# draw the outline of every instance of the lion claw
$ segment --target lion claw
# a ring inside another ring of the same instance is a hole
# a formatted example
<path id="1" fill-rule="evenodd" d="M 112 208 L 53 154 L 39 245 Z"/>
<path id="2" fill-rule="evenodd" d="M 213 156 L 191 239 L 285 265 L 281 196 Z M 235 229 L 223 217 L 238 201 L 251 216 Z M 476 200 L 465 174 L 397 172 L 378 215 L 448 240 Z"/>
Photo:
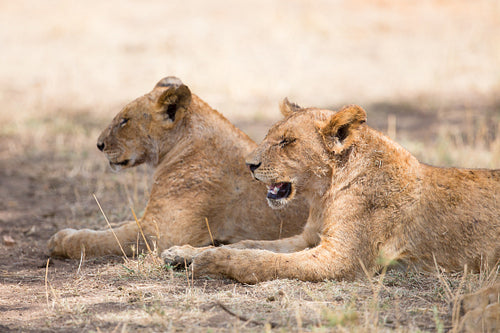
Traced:
<path id="1" fill-rule="evenodd" d="M 161 254 L 161 258 L 163 259 L 164 263 L 171 266 L 175 268 L 180 268 L 178 269 L 187 268 L 192 263 L 194 256 L 202 250 L 202 248 L 196 248 L 189 245 L 182 246 L 174 246 L 166 250 Z"/>
<path id="2" fill-rule="evenodd" d="M 162 258 L 165 264 L 170 266 L 176 269 L 181 269 L 189 267 L 193 261 L 177 255 L 173 257 L 164 257 L 162 254 Z"/>

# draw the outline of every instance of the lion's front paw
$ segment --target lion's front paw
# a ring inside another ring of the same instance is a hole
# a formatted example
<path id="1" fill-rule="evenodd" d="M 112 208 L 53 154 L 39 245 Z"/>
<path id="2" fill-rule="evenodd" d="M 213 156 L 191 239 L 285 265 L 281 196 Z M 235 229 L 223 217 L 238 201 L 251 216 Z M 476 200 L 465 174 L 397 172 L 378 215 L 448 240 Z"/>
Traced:
<path id="1" fill-rule="evenodd" d="M 460 309 L 460 313 L 463 317 L 461 325 L 465 332 L 479 332 L 477 331 L 492 332 L 500 330 L 500 305 L 499 301 L 500 295 L 500 283 L 496 283 L 495 285 L 482 289 L 474 293 L 463 296 L 459 303 Z"/>
<path id="2" fill-rule="evenodd" d="M 52 256 L 68 257 L 72 257 L 73 253 L 68 252 L 72 249 L 68 249 L 66 245 L 68 240 L 77 230 L 68 228 L 61 230 L 52 236 L 49 240 L 47 246 L 49 251 L 49 255 Z"/>
<path id="3" fill-rule="evenodd" d="M 500 294 L 500 282 L 492 286 L 484 288 L 474 293 L 463 296 L 459 303 L 460 307 L 460 312 L 463 313 L 480 308 L 485 308 L 490 304 L 499 302 Z"/>
<path id="4" fill-rule="evenodd" d="M 230 266 L 231 250 L 225 247 L 219 247 L 215 248 L 209 249 L 200 253 L 193 258 L 191 266 L 192 271 L 195 277 L 208 276 L 226 276 L 228 269 Z"/>
<path id="5" fill-rule="evenodd" d="M 162 252 L 161 256 L 165 263 L 174 267 L 183 268 L 189 266 L 192 262 L 193 258 L 199 253 L 200 253 L 212 247 L 203 247 L 199 248 L 188 245 L 181 246 L 174 246 Z"/>
<path id="6" fill-rule="evenodd" d="M 484 308 L 478 308 L 471 310 L 466 313 L 462 319 L 461 326 L 461 331 L 468 332 L 498 332 L 500 329 L 500 303 L 494 303 L 490 304 Z"/>

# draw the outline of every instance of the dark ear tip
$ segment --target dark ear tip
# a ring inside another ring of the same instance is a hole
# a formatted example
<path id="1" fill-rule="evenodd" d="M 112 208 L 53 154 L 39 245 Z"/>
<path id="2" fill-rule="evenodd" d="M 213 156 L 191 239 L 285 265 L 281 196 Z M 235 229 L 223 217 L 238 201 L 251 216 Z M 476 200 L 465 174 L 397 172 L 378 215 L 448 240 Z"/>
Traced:
<path id="1" fill-rule="evenodd" d="M 285 105 L 292 109 L 296 111 L 301 109 L 303 108 L 296 103 L 292 102 L 287 98 L 289 97 L 285 97 L 280 104 Z"/>
<path id="2" fill-rule="evenodd" d="M 178 87 L 184 84 L 183 83 L 179 78 L 178 78 L 174 76 L 169 76 L 160 80 L 155 86 L 155 88 L 162 87 L 172 87 L 170 86 Z"/>
<path id="3" fill-rule="evenodd" d="M 286 96 L 280 103 L 279 105 L 281 113 L 285 116 L 287 116 L 302 109 L 298 104 L 289 101 L 289 100 Z"/>

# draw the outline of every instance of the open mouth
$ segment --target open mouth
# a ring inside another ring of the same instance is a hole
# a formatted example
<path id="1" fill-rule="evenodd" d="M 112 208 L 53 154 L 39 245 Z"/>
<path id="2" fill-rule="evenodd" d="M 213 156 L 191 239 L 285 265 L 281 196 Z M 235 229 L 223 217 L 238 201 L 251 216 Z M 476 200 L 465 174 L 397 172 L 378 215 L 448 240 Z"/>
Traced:
<path id="1" fill-rule="evenodd" d="M 279 182 L 281 183 L 276 183 L 272 184 L 268 187 L 267 198 L 270 199 L 277 200 L 281 199 L 285 199 L 289 197 L 292 191 L 292 184 L 289 182 Z"/>
<path id="2" fill-rule="evenodd" d="M 110 165 L 119 166 L 127 166 L 129 164 L 130 160 L 129 159 L 125 159 L 127 160 L 124 160 L 120 162 L 110 162 Z"/>

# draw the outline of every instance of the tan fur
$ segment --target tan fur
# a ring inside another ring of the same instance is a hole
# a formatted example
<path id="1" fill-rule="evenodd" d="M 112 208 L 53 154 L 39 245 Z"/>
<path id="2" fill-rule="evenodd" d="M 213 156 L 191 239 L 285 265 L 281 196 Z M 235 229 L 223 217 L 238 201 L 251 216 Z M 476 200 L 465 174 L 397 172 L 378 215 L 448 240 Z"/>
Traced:
<path id="1" fill-rule="evenodd" d="M 147 238 L 156 241 L 159 251 L 174 245 L 190 244 L 194 246 L 206 246 L 212 243 L 206 224 L 207 219 L 215 242 L 232 243 L 247 239 L 276 239 L 300 233 L 307 218 L 307 207 L 304 201 L 300 201 L 290 210 L 277 212 L 269 208 L 265 198 L 265 185 L 252 179 L 245 165 L 244 159 L 257 145 L 203 101 L 195 95 L 177 78 L 169 77 L 160 81 L 151 92 L 135 100 L 122 109 L 98 139 L 98 147 L 104 151 L 114 171 L 147 162 L 156 168 L 149 201 L 140 223 Z M 48 245 L 51 255 L 79 258 L 83 247 L 87 256 L 100 256 L 108 254 L 122 254 L 119 245 L 110 231 L 64 229 L 55 234 L 49 241 Z M 131 247 L 138 240 L 138 229 L 136 221 L 125 223 L 114 230 L 127 255 L 132 253 Z"/>
<path id="2" fill-rule="evenodd" d="M 267 184 L 290 182 L 292 186 L 289 197 L 269 200 L 271 207 L 282 208 L 295 201 L 298 195 L 306 197 L 310 205 L 309 219 L 303 233 L 292 238 L 268 243 L 264 246 L 254 246 L 256 242 L 245 242 L 258 250 L 250 250 L 238 245 L 188 253 L 184 256 L 185 248 L 175 248 L 168 251 L 168 257 L 193 259 L 192 266 L 195 275 L 223 275 L 248 284 L 281 277 L 309 281 L 320 281 L 326 279 L 353 279 L 364 274 L 363 266 L 370 272 L 377 270 L 381 260 L 398 260 L 419 269 L 434 270 L 436 264 L 448 271 L 462 271 L 465 266 L 476 271 L 483 267 L 495 267 L 500 256 L 500 171 L 432 167 L 421 163 L 399 145 L 365 124 L 366 112 L 358 106 L 348 106 L 337 112 L 315 109 L 285 110 L 286 118 L 272 127 L 264 140 L 246 161 L 254 171 L 255 178 Z"/>
<path id="3" fill-rule="evenodd" d="M 460 307 L 459 310 L 461 317 L 459 324 L 458 331 L 463 332 L 496 332 L 500 331 L 500 282 L 498 282 L 493 285 L 482 289 L 475 293 L 463 296 L 459 303 Z"/>

